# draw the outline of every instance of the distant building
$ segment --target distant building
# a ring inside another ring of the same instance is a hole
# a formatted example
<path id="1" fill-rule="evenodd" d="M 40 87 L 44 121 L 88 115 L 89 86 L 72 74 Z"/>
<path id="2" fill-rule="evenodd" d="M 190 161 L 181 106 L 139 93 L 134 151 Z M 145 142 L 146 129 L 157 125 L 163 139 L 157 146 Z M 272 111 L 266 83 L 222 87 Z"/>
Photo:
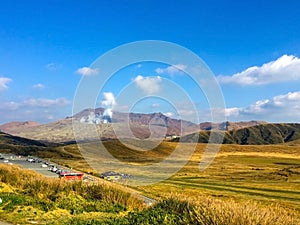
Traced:
<path id="1" fill-rule="evenodd" d="M 122 178 L 122 174 L 112 171 L 107 171 L 109 172 L 102 173 L 100 176 L 100 178 L 107 180 L 114 181 L 114 180 L 118 180 Z"/>
<path id="2" fill-rule="evenodd" d="M 173 134 L 171 135 L 167 135 L 165 136 L 165 140 L 172 140 L 178 138 L 180 138 L 180 136 Z"/>

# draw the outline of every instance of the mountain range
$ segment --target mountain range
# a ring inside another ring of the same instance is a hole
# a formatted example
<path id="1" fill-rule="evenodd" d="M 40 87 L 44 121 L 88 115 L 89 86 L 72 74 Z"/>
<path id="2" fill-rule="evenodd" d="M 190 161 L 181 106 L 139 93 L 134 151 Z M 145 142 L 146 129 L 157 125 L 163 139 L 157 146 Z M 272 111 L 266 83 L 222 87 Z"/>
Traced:
<path id="1" fill-rule="evenodd" d="M 13 122 L 0 125 L 0 131 L 22 137 L 42 141 L 54 142 L 58 143 L 65 142 L 71 142 L 75 140 L 73 130 L 75 126 L 77 132 L 76 141 L 85 141 L 94 140 L 99 138 L 106 139 L 129 138 L 133 137 L 141 139 L 146 139 L 157 132 L 163 132 L 164 136 L 177 137 L 172 141 L 178 141 L 178 137 L 181 137 L 180 141 L 187 142 L 194 142 L 207 143 L 212 129 L 224 133 L 223 144 L 276 144 L 290 142 L 300 140 L 300 124 L 293 123 L 289 124 L 285 123 L 271 124 L 264 121 L 232 122 L 215 123 L 205 122 L 200 124 L 196 124 L 188 121 L 170 118 L 161 113 L 152 113 L 148 114 L 140 113 L 130 113 L 114 112 L 113 117 L 109 118 L 101 119 L 105 109 L 101 108 L 94 109 L 86 109 L 70 117 L 46 124 L 41 124 L 32 121 L 24 122 Z M 90 132 L 95 127 L 97 132 Z"/>

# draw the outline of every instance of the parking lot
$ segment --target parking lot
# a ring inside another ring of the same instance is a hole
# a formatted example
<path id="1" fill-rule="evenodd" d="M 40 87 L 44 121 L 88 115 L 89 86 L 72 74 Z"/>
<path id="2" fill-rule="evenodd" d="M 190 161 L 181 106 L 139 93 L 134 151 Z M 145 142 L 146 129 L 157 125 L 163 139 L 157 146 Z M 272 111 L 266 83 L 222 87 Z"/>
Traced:
<path id="1" fill-rule="evenodd" d="M 27 169 L 33 170 L 46 176 L 55 178 L 59 177 L 59 174 L 50 171 L 50 167 L 55 167 L 60 169 L 60 167 L 54 163 L 50 162 L 49 160 L 41 159 L 36 157 L 32 157 L 18 156 L 11 154 L 2 154 L 1 152 L 0 157 L 0 163 L 12 165 L 19 165 Z M 29 160 L 29 159 L 33 159 L 34 160 Z M 68 171 L 66 170 L 64 169 L 64 171 Z"/>

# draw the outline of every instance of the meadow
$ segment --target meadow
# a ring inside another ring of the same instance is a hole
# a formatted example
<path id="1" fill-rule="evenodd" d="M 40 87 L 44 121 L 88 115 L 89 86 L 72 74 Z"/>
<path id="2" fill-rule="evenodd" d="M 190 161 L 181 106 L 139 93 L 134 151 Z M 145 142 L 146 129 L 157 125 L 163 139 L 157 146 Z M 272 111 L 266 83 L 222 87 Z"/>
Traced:
<path id="1" fill-rule="evenodd" d="M 299 142 L 279 145 L 222 145 L 218 155 L 208 169 L 203 172 L 199 171 L 199 164 L 202 159 L 206 144 L 197 144 L 193 155 L 186 165 L 170 178 L 151 185 L 132 187 L 146 196 L 156 199 L 158 203 L 150 207 L 146 207 L 141 200 L 136 198 L 130 193 L 129 188 L 116 183 L 106 182 L 87 188 L 85 183 L 65 183 L 60 180 L 49 180 L 35 175 L 28 179 L 13 173 L 22 174 L 21 170 L 1 167 L 0 174 L 1 181 L 0 196 L 4 201 L 0 208 L 0 216 L 8 221 L 23 224 L 31 220 L 43 224 L 203 224 L 207 225 L 236 224 L 300 224 L 300 153 Z M 134 159 L 134 163 L 142 164 L 159 162 L 172 153 L 179 143 L 165 142 L 153 150 L 140 152 L 127 147 L 118 141 L 109 140 L 104 144 L 111 154 L 125 162 Z M 77 145 L 59 146 L 52 151 L 39 151 L 39 155 L 66 166 L 78 169 L 97 176 L 100 172 L 90 167 L 79 151 Z M 193 147 L 195 145 L 185 142 L 182 146 L 183 150 Z M 96 143 L 85 143 L 86 147 L 94 149 Z M 92 158 L 87 160 L 101 160 L 101 154 L 96 158 Z M 13 177 L 21 177 L 17 182 Z M 13 174 L 8 175 L 7 169 Z"/>
<path id="2" fill-rule="evenodd" d="M 195 151 L 191 158 L 186 165 L 170 178 L 149 186 L 144 186 L 136 187 L 136 189 L 145 193 L 148 195 L 159 199 L 169 193 L 176 194 L 181 194 L 187 197 L 204 195 L 225 199 L 232 198 L 241 201 L 253 200 L 261 202 L 265 204 L 277 204 L 300 212 L 300 145 L 297 143 L 288 144 L 270 145 L 240 145 L 226 144 L 222 145 L 219 152 L 211 165 L 203 172 L 199 171 L 199 165 L 207 144 L 197 144 Z M 118 141 L 108 141 L 105 145 L 110 150 L 111 154 L 121 160 L 131 160 L 142 165 L 150 162 L 155 163 L 160 161 L 171 154 L 177 146 L 177 143 L 169 142 L 164 142 L 156 148 L 150 151 L 137 151 L 129 149 Z M 66 159 L 65 163 L 72 167 L 97 175 L 98 172 L 91 168 L 83 158 L 78 150 L 76 145 L 64 146 L 62 152 L 72 155 L 78 160 Z M 183 150 L 193 148 L 195 144 L 186 143 L 182 144 Z M 88 161 L 98 161 L 100 156 L 98 154 L 98 158 L 88 159 Z M 94 144 L 88 142 L 86 145 L 92 149 Z M 55 159 L 62 163 L 63 159 Z"/>

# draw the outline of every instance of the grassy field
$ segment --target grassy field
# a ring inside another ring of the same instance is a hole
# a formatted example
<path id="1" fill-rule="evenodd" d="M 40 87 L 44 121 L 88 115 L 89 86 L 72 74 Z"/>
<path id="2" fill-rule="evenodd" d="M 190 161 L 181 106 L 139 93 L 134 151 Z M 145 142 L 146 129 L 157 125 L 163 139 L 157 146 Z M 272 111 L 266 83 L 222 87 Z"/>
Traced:
<path id="1" fill-rule="evenodd" d="M 112 224 L 129 224 L 133 221 L 139 221 L 140 224 L 187 224 L 300 224 L 300 145 L 296 141 L 289 144 L 273 145 L 222 145 L 217 156 L 209 168 L 202 172 L 199 171 L 199 164 L 205 150 L 206 144 L 197 144 L 194 154 L 184 167 L 170 178 L 152 185 L 135 187 L 139 192 L 162 201 L 150 209 L 138 209 L 134 207 L 133 211 L 124 210 L 111 216 L 118 222 Z M 156 148 L 150 151 L 139 151 L 128 148 L 118 141 L 105 141 L 105 146 L 111 154 L 120 160 L 127 163 L 131 162 L 141 165 L 160 162 L 170 155 L 178 145 L 178 143 L 164 142 Z M 86 161 L 79 152 L 77 145 L 58 146 L 53 152 L 45 151 L 37 152 L 40 156 L 45 157 L 64 165 L 96 175 L 100 173 L 89 166 L 87 161 L 100 161 L 104 159 L 100 156 L 95 154 Z M 189 150 L 195 145 L 188 143 L 181 144 L 182 151 Z M 90 217 L 85 220 L 82 213 L 77 224 L 86 224 L 81 221 L 92 221 Z M 83 145 L 89 149 L 95 149 L 95 143 L 86 143 Z M 182 212 L 184 217 L 180 218 L 176 216 L 178 211 Z M 239 218 L 243 218 L 244 223 L 238 223 Z M 87 224 L 102 224 L 97 222 L 92 222 Z M 209 218 L 203 218 L 204 215 L 210 215 Z M 203 219 L 206 223 L 200 223 Z M 175 223 L 179 220 L 183 223 Z M 180 160 L 179 157 L 174 163 Z M 277 223 L 273 221 L 282 221 Z M 205 213 L 201 213 L 204 209 Z"/>
<path id="2" fill-rule="evenodd" d="M 150 186 L 138 187 L 137 189 L 147 194 L 156 198 L 160 198 L 164 197 L 170 193 L 175 194 L 180 194 L 186 197 L 196 196 L 214 196 L 224 200 L 230 198 L 240 201 L 254 200 L 267 204 L 276 204 L 296 210 L 300 212 L 300 144 L 291 143 L 290 145 L 285 144 L 279 145 L 222 145 L 218 154 L 211 166 L 203 172 L 199 172 L 199 164 L 206 146 L 205 144 L 197 144 L 195 152 L 189 162 L 177 173 L 168 179 Z M 142 163 L 157 162 L 162 160 L 173 152 L 178 143 L 163 142 L 159 147 L 151 151 L 141 152 L 126 148 L 120 142 L 110 141 L 105 144 L 112 154 L 118 158 L 127 161 L 132 160 L 136 163 Z M 81 159 L 77 147 L 74 145 L 64 147 L 63 150 L 66 154 L 70 154 L 78 160 L 68 159 L 56 159 L 62 161 L 72 167 L 97 174 L 97 172 L 90 168 L 85 160 Z M 193 144 L 186 143 L 182 145 L 183 150 L 194 147 Z M 93 144 L 89 143 L 90 147 L 92 148 Z M 92 159 L 97 161 L 97 158 Z"/>
<path id="3" fill-rule="evenodd" d="M 197 196 L 185 198 L 179 193 L 175 196 L 170 197 L 160 201 L 151 207 L 147 207 L 139 200 L 119 186 L 115 184 L 103 182 L 99 183 L 88 184 L 80 182 L 70 182 L 63 180 L 43 177 L 35 172 L 22 169 L 16 166 L 0 165 L 0 197 L 2 201 L 0 205 L 0 218 L 15 224 L 45 224 L 96 225 L 103 224 L 107 225 L 158 224 L 170 224 L 179 225 L 189 224 L 212 225 L 222 225 L 226 224 L 235 225 L 296 225 L 300 222 L 297 218 L 297 213 L 291 210 L 283 208 L 277 205 L 265 205 L 252 201 L 246 201 L 238 202 L 231 199 L 223 200 L 211 197 Z"/>
<path id="4" fill-rule="evenodd" d="M 205 145 L 199 144 L 195 153 L 189 163 L 176 174 L 167 180 L 154 185 L 138 188 L 148 193 L 159 197 L 171 192 L 188 197 L 193 196 L 215 196 L 221 199 L 226 199 L 230 198 L 239 201 L 255 200 L 267 205 L 277 204 L 300 212 L 300 150 L 299 146 L 288 146 L 284 145 L 270 146 L 252 146 L 230 145 L 223 145 L 219 153 L 210 167 L 203 172 L 199 172 L 199 163 L 202 157 Z"/>

